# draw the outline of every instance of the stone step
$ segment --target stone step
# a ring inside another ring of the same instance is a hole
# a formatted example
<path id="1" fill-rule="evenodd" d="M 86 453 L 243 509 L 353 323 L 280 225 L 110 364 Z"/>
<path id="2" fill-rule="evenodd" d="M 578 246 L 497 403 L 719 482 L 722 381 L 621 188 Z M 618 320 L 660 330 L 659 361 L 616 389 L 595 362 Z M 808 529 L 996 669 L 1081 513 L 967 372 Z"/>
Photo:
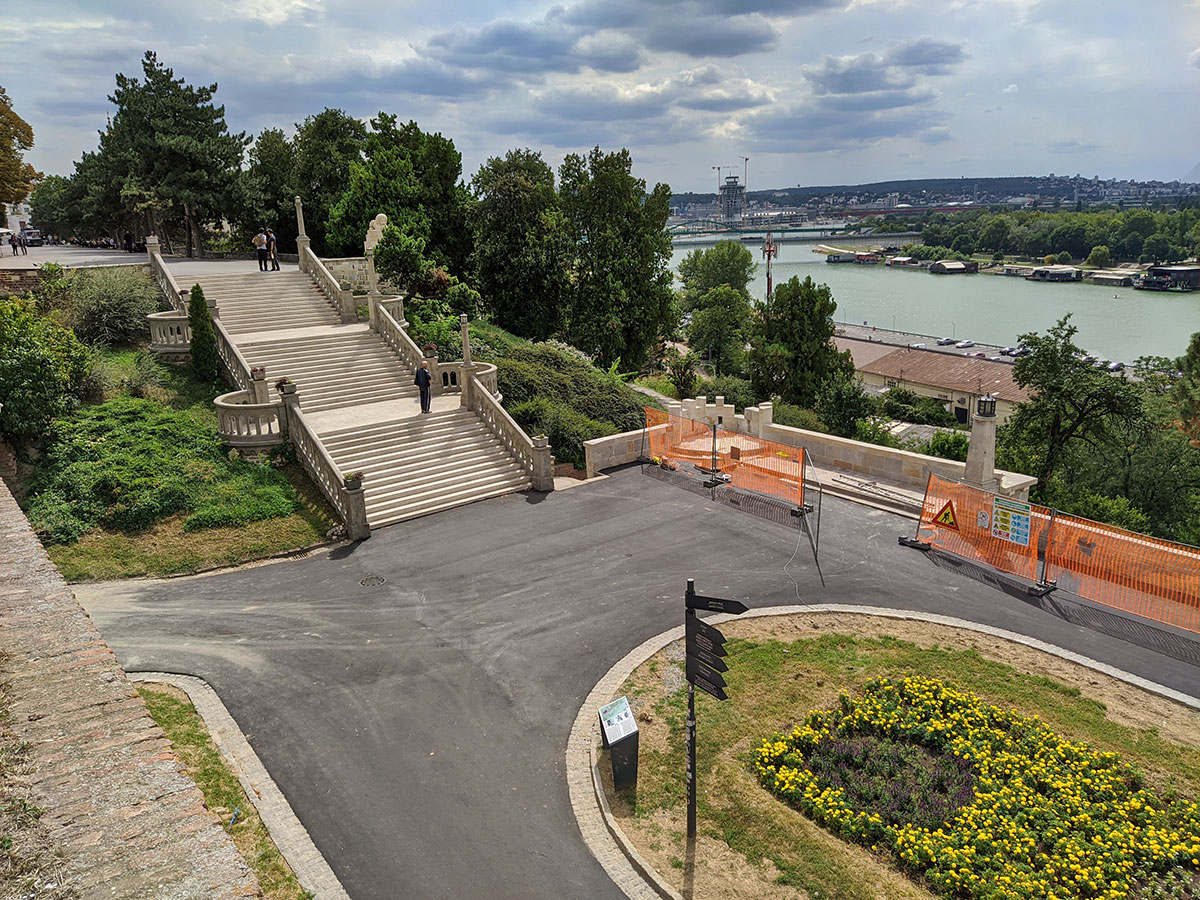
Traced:
<path id="1" fill-rule="evenodd" d="M 363 471 L 375 486 L 401 482 L 424 483 L 444 479 L 452 480 L 486 470 L 504 469 L 510 466 L 521 467 L 498 446 L 490 448 L 472 445 L 461 448 L 454 454 L 448 454 L 429 460 L 415 460 L 402 466 L 377 462 L 345 463 L 335 459 L 341 471 Z"/>
<path id="2" fill-rule="evenodd" d="M 401 358 L 383 344 L 330 342 L 324 346 L 310 345 L 290 351 L 273 348 L 264 348 L 256 344 L 244 345 L 240 348 L 244 357 L 274 361 L 278 364 L 290 364 L 297 365 L 331 363 L 351 363 L 357 360 L 391 361 L 397 368 L 401 369 Z"/>
<path id="3" fill-rule="evenodd" d="M 397 473 L 376 474 L 365 495 L 368 505 L 378 506 L 396 501 L 413 504 L 458 490 L 466 484 L 501 479 L 508 480 L 528 475 L 513 459 L 483 458 L 458 467 L 441 468 L 427 472 L 417 471 Z"/>
<path id="4" fill-rule="evenodd" d="M 492 498 L 530 489 L 531 481 L 523 472 L 521 476 L 482 478 L 456 484 L 439 495 L 423 495 L 418 498 L 392 498 L 385 502 L 373 503 L 366 501 L 368 521 L 374 528 L 434 513 L 481 500 Z"/>
<path id="5" fill-rule="evenodd" d="M 371 402 L 417 397 L 416 390 L 406 391 L 404 387 L 388 380 L 378 379 L 351 385 L 337 385 L 307 384 L 302 378 L 296 380 L 301 400 L 301 409 L 308 410 L 313 402 L 352 401 L 356 405 L 361 405 L 360 397 L 373 397 Z"/>
<path id="6" fill-rule="evenodd" d="M 367 440 L 380 435 L 393 435 L 406 436 L 414 432 L 425 434 L 439 434 L 446 430 L 465 425 L 484 427 L 476 415 L 466 410 L 459 409 L 433 413 L 425 418 L 408 418 L 342 429 L 332 430 L 321 434 L 321 438 L 327 447 L 341 447 L 358 440 Z"/>
<path id="7" fill-rule="evenodd" d="M 443 463 L 459 461 L 474 454 L 485 456 L 491 454 L 507 458 L 507 452 L 503 444 L 489 432 L 485 435 L 462 436 L 453 443 L 423 444 L 418 445 L 394 444 L 388 450 L 380 447 L 348 449 L 331 455 L 343 470 L 355 470 L 384 469 L 388 472 L 410 472 L 418 470 L 425 466 L 444 468 Z"/>

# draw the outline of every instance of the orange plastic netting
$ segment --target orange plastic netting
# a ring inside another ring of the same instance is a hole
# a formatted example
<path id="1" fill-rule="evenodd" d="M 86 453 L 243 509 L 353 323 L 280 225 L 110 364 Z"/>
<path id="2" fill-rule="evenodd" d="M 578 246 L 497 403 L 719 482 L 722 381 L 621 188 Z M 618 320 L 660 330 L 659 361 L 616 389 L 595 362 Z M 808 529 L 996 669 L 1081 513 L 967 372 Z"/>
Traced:
<path id="1" fill-rule="evenodd" d="M 1200 632 L 1200 550 L 1052 511 L 1048 508 L 1001 496 L 930 475 L 917 536 L 937 548 L 1032 581 L 1054 581 L 1060 587 L 1097 603 L 1187 630 Z"/>
<path id="2" fill-rule="evenodd" d="M 649 455 L 654 461 L 685 470 L 685 474 L 699 472 L 711 477 L 714 470 L 728 476 L 731 487 L 777 497 L 801 507 L 804 502 L 804 451 L 800 448 L 730 431 L 721 427 L 647 408 L 646 414 Z"/>

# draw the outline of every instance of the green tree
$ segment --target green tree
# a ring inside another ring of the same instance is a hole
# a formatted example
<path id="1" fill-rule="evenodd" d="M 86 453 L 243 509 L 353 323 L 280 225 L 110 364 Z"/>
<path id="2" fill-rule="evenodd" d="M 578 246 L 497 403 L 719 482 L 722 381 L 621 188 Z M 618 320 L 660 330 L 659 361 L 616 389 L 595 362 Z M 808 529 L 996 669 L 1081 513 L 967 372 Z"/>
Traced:
<path id="1" fill-rule="evenodd" d="M 1081 359 L 1082 353 L 1073 339 L 1077 331 L 1067 314 L 1044 335 L 1034 332 L 1020 335 L 1019 341 L 1032 352 L 1017 361 L 1013 374 L 1014 380 L 1031 394 L 1031 399 L 1018 407 L 1004 430 L 1006 435 L 1000 449 L 1038 478 L 1037 491 L 1040 497 L 1050 490 L 1052 478 L 1061 472 L 1069 450 L 1079 443 L 1098 445 L 1106 442 L 1117 429 L 1131 425 L 1144 414 L 1140 391 L 1135 385 L 1095 368 Z"/>
<path id="2" fill-rule="evenodd" d="M 24 152 L 33 148 L 34 136 L 31 126 L 16 113 L 4 88 L 0 85 L 0 203 L 17 203 L 25 199 L 40 176 L 32 166 L 24 161 Z"/>
<path id="3" fill-rule="evenodd" d="M 832 340 L 835 332 L 834 316 L 837 306 L 828 285 L 817 285 L 809 276 L 802 282 L 794 275 L 789 281 L 776 287 L 767 302 L 758 308 L 751 330 L 751 349 L 748 355 L 748 367 L 756 392 L 761 396 L 780 396 L 787 402 L 811 407 L 824 383 L 840 374 L 854 371 L 848 353 L 839 353 Z"/>
<path id="4" fill-rule="evenodd" d="M 664 365 L 668 374 L 668 379 L 682 400 L 693 397 L 698 384 L 698 379 L 695 369 L 698 359 L 695 353 L 689 352 L 685 355 L 674 347 L 668 347 L 664 353 Z"/>
<path id="5" fill-rule="evenodd" d="M 424 255 L 428 241 L 427 223 L 422 219 L 415 217 L 408 217 L 398 224 L 389 223 L 375 249 L 375 265 L 380 278 L 389 282 L 399 289 L 414 292 L 428 289 L 430 282 L 429 274 L 434 264 Z"/>
<path id="6" fill-rule="evenodd" d="M 481 294 L 495 323 L 515 334 L 534 340 L 545 340 L 563 325 L 568 287 L 567 273 L 573 250 L 565 220 L 561 213 L 552 170 L 535 150 L 510 150 L 503 158 L 493 157 L 483 164 L 470 182 L 477 199 L 471 209 L 471 226 L 475 244 L 472 260 Z"/>
<path id="7" fill-rule="evenodd" d="M 866 394 L 861 382 L 852 372 L 842 368 L 832 377 L 826 380 L 818 392 L 815 407 L 818 415 L 831 433 L 845 437 L 854 437 L 858 432 L 858 423 L 868 419 L 875 411 L 875 403 Z"/>
<path id="8" fill-rule="evenodd" d="M 295 215 L 294 199 L 299 193 L 296 181 L 297 156 L 295 144 L 279 129 L 264 129 L 249 150 L 249 167 L 246 173 L 247 210 L 243 216 L 242 227 L 245 232 L 254 233 L 262 226 L 274 229 L 280 252 L 293 252 L 299 227 Z"/>
<path id="9" fill-rule="evenodd" d="M 1088 265 L 1100 268 L 1109 268 L 1112 264 L 1112 257 L 1109 247 L 1105 245 L 1097 245 L 1092 247 L 1086 261 Z"/>
<path id="10" fill-rule="evenodd" d="M 46 234 L 69 235 L 73 232 L 69 198 L 71 183 L 69 178 L 58 175 L 47 175 L 35 187 L 30 198 L 31 218 L 32 224 Z"/>
<path id="11" fill-rule="evenodd" d="M 47 317 L 38 316 L 34 301 L 0 296 L 0 432 L 20 440 L 30 440 L 40 436 L 52 418 L 67 412 L 75 402 L 74 394 L 78 391 L 87 370 L 88 352 L 72 332 Z"/>
<path id="12" fill-rule="evenodd" d="M 632 160 L 627 150 L 605 154 L 596 146 L 586 158 L 576 154 L 567 155 L 560 169 L 560 199 L 574 249 L 567 329 L 569 342 L 595 357 L 604 368 L 621 358 L 630 369 L 640 369 L 648 361 L 660 334 L 670 327 L 671 279 L 669 268 L 672 241 L 664 229 L 669 212 L 670 187 L 660 183 L 647 195 L 645 182 L 632 176 Z"/>
<path id="13" fill-rule="evenodd" d="M 197 380 L 210 383 L 217 381 L 219 374 L 219 359 L 214 328 L 207 302 L 200 285 L 196 283 L 191 290 L 188 305 L 188 321 L 191 334 L 190 344 L 191 368 Z"/>
<path id="14" fill-rule="evenodd" d="M 188 255 L 203 254 L 203 225 L 221 220 L 234 208 L 240 183 L 243 154 L 248 138 L 242 133 L 230 134 L 224 118 L 224 107 L 212 104 L 218 85 L 192 87 L 159 62 L 154 51 L 147 51 L 142 61 L 143 79 L 117 74 L 115 91 L 109 99 L 118 107 L 108 130 L 101 135 L 100 151 L 109 172 L 114 175 L 125 211 L 148 213 L 147 230 L 157 230 L 157 215 L 164 208 L 181 216 L 188 234 Z"/>
<path id="15" fill-rule="evenodd" d="M 1002 252 L 1008 249 L 1009 231 L 1009 223 L 1005 218 L 998 216 L 990 219 L 980 232 L 979 247 L 998 252 Z"/>
<path id="16" fill-rule="evenodd" d="M 686 312 L 698 307 L 701 298 L 715 288 L 726 285 L 749 298 L 748 287 L 754 275 L 755 265 L 751 252 L 738 241 L 730 240 L 719 242 L 711 248 L 693 250 L 679 263 L 678 271 L 682 281 Z"/>
<path id="17" fill-rule="evenodd" d="M 424 234 L 428 243 L 430 225 L 416 199 L 420 191 L 410 163 L 403 151 L 394 148 L 380 149 L 368 161 L 350 161 L 349 186 L 330 211 L 327 228 L 327 243 L 332 253 L 339 255 L 361 255 L 370 221 L 381 212 L 387 215 L 389 226 L 409 234 Z"/>
<path id="18" fill-rule="evenodd" d="M 744 347 L 752 316 L 752 309 L 745 294 L 725 282 L 710 289 L 701 298 L 689 329 L 689 345 L 694 350 L 708 353 L 717 375 L 740 373 L 743 369 Z"/>
<path id="19" fill-rule="evenodd" d="M 350 163 L 361 160 L 366 137 L 366 128 L 362 122 L 339 109 L 326 108 L 298 125 L 294 141 L 296 162 L 294 174 L 296 191 L 302 197 L 307 231 L 312 240 L 312 251 L 320 256 L 329 256 L 329 249 L 325 239 L 330 211 L 349 187 Z M 365 236 L 365 226 L 359 244 Z"/>
<path id="20" fill-rule="evenodd" d="M 1177 407 L 1181 428 L 1190 438 L 1193 447 L 1200 447 L 1200 331 L 1192 335 L 1186 353 L 1178 362 L 1178 370 L 1172 363 L 1167 366 L 1167 384 L 1170 380 L 1170 374 L 1177 370 L 1181 374 L 1171 387 L 1171 395 Z"/>

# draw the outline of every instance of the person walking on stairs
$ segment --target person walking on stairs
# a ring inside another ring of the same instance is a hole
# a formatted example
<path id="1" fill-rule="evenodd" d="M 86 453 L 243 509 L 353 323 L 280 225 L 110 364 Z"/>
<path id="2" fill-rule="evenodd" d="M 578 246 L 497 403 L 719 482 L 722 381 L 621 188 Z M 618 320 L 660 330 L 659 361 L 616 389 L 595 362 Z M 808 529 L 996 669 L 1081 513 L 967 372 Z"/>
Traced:
<path id="1" fill-rule="evenodd" d="M 268 255 L 267 245 L 268 239 L 261 229 L 252 240 L 252 244 L 256 248 L 259 266 L 259 271 L 268 271 L 268 267 L 267 263 Z"/>
<path id="2" fill-rule="evenodd" d="M 415 382 L 419 389 L 421 410 L 422 413 L 430 413 L 432 377 L 428 369 L 428 362 L 422 361 L 420 367 L 416 373 Z"/>

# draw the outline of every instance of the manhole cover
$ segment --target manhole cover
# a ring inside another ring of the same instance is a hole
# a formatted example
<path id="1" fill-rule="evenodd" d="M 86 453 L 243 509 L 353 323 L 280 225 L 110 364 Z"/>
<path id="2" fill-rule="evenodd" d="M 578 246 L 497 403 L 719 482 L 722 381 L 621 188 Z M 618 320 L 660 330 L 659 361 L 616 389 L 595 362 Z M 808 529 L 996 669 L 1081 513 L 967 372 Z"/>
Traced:
<path id="1" fill-rule="evenodd" d="M 386 580 L 385 577 L 377 575 L 371 575 L 361 579 L 360 584 L 365 587 L 369 587 L 378 586 L 384 584 Z"/>

